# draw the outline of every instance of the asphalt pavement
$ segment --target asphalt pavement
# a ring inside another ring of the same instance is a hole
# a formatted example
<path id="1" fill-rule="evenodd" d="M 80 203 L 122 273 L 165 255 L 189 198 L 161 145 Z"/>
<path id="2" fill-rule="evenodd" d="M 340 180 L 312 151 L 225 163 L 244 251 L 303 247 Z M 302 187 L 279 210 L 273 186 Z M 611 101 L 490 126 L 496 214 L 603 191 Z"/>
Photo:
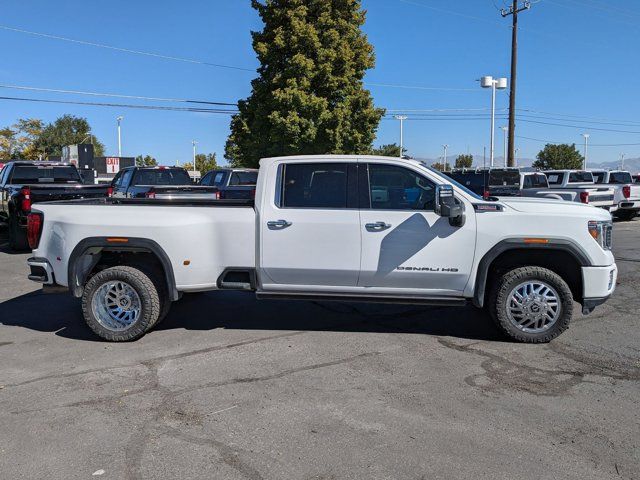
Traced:
<path id="1" fill-rule="evenodd" d="M 78 300 L 64 294 L 44 295 L 27 277 L 26 254 L 9 254 L 5 239 L 0 236 L 0 478 L 13 479 L 206 479 L 640 479 L 640 219 L 614 224 L 614 250 L 621 274 L 614 297 L 586 318 L 577 311 L 569 330 L 548 345 L 522 345 L 505 341 L 483 313 L 471 307 L 434 308 L 291 301 L 258 301 L 250 294 L 227 292 L 186 295 L 158 328 L 134 343 L 114 344 L 99 341 L 83 323 Z"/>

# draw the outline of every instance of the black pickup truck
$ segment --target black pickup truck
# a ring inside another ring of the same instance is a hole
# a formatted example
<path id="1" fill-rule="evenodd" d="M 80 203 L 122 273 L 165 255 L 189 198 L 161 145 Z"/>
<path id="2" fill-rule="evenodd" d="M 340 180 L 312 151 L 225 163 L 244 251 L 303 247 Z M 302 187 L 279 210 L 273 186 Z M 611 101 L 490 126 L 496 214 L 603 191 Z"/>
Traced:
<path id="1" fill-rule="evenodd" d="M 255 197 L 256 185 L 258 174 L 258 169 L 252 169 L 224 168 L 220 168 L 209 172 L 200 180 L 200 185 L 211 186 L 216 186 L 219 190 L 219 195 L 220 199 L 247 199 L 251 200 Z"/>
<path id="2" fill-rule="evenodd" d="M 0 222 L 6 222 L 8 226 L 9 245 L 14 251 L 28 248 L 26 232 L 27 217 L 33 203 L 60 200 L 98 198 L 103 198 L 109 195 L 111 188 L 107 185 L 85 185 L 75 166 L 71 164 L 45 161 L 11 161 L 6 164 L 0 173 Z"/>
<path id="3" fill-rule="evenodd" d="M 160 167 L 131 167 L 121 170 L 114 178 L 112 184 L 114 198 L 146 198 L 169 199 L 176 198 L 201 199 L 206 200 L 219 199 L 219 192 L 217 187 L 201 186 L 194 185 L 187 171 L 181 167 Z"/>

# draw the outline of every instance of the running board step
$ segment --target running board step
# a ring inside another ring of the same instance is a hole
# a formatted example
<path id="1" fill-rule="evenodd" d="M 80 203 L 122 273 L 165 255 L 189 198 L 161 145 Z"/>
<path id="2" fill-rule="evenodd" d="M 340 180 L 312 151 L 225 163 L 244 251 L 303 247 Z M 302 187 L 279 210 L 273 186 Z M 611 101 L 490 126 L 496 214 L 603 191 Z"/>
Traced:
<path id="1" fill-rule="evenodd" d="M 258 299 L 278 299 L 301 300 L 330 301 L 351 302 L 374 303 L 416 304 L 422 305 L 441 306 L 463 306 L 467 304 L 467 299 L 459 297 L 434 297 L 428 298 L 422 297 L 379 295 L 374 296 L 370 295 L 361 295 L 345 293 L 341 294 L 329 294 L 325 292 L 318 292 L 314 293 L 306 292 L 260 292 L 255 294 Z"/>

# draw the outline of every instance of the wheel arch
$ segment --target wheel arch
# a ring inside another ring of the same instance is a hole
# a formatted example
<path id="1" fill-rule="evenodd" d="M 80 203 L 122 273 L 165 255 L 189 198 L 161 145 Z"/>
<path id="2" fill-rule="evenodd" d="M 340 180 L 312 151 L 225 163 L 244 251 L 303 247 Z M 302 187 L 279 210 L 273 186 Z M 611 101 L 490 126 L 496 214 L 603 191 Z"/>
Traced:
<path id="1" fill-rule="evenodd" d="M 120 241 L 114 242 L 114 237 L 89 237 L 79 242 L 74 248 L 69 258 L 68 269 L 68 282 L 71 293 L 76 297 L 81 297 L 85 285 L 90 275 L 101 261 L 103 254 L 110 253 L 122 255 L 133 254 L 140 254 L 151 255 L 147 259 L 152 259 L 161 268 L 168 294 L 172 301 L 178 300 L 179 296 L 176 286 L 173 268 L 169 257 L 161 246 L 151 239 L 126 237 Z"/>
<path id="2" fill-rule="evenodd" d="M 574 242 L 567 239 L 559 239 L 545 238 L 546 243 L 528 243 L 525 238 L 510 238 L 501 241 L 489 250 L 480 260 L 476 274 L 473 303 L 477 307 L 483 307 L 488 293 L 487 285 L 493 274 L 499 271 L 499 267 L 512 266 L 510 267 L 533 265 L 548 268 L 561 276 L 569 285 L 576 299 L 580 301 L 582 297 L 582 276 L 581 267 L 591 265 L 591 261 L 584 249 Z M 552 252 L 557 254 L 550 256 Z"/>

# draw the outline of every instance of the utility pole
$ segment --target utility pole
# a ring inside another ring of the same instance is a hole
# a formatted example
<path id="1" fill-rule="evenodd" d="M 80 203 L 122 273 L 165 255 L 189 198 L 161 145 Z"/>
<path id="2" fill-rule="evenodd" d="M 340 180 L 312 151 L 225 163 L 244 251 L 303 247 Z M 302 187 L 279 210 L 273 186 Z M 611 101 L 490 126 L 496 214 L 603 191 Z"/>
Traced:
<path id="1" fill-rule="evenodd" d="M 509 127 L 508 150 L 508 166 L 515 166 L 515 113 L 517 65 L 517 43 L 518 13 L 531 8 L 531 2 L 527 0 L 520 6 L 518 0 L 514 0 L 508 10 L 504 9 L 501 10 L 502 18 L 512 15 L 512 40 L 511 63 L 511 76 L 510 87 L 509 110 Z"/>
<path id="2" fill-rule="evenodd" d="M 399 156 L 402 160 L 403 156 L 403 121 L 409 118 L 405 115 L 395 115 L 394 118 L 400 121 L 400 151 Z"/>
<path id="3" fill-rule="evenodd" d="M 196 146 L 197 142 L 194 140 L 192 140 L 193 152 L 193 180 L 195 183 L 196 173 Z"/>
<path id="4" fill-rule="evenodd" d="M 448 144 L 444 144 L 443 147 L 444 151 L 443 164 L 444 172 L 448 171 L 447 170 L 447 150 L 449 146 Z"/>

